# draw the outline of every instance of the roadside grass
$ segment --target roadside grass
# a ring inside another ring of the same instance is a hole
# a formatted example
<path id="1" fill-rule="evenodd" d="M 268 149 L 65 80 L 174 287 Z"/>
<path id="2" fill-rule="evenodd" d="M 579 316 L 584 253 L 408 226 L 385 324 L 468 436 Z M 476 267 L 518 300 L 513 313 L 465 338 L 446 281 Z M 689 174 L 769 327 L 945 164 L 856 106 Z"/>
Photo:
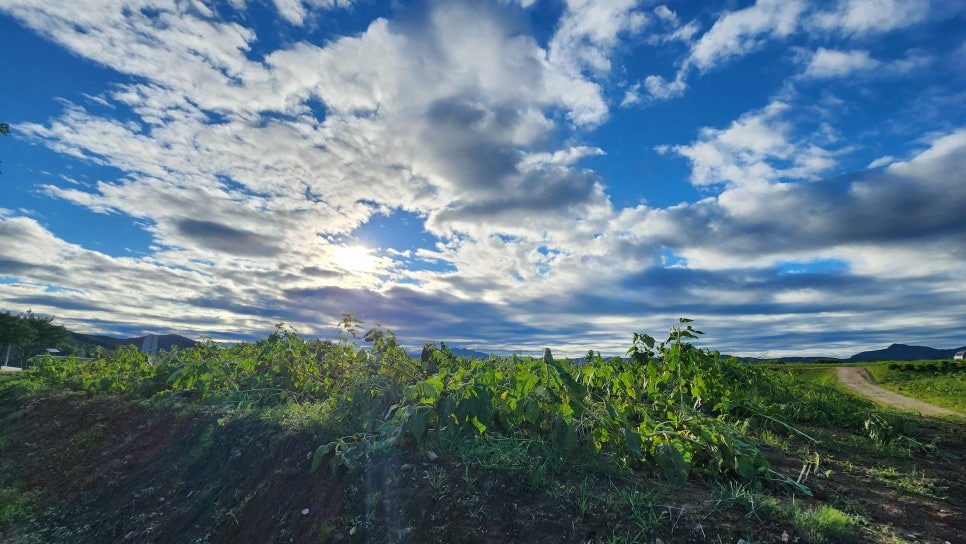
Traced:
<path id="1" fill-rule="evenodd" d="M 878 405 L 850 391 L 837 380 L 834 368 L 797 368 L 787 364 L 784 368 L 771 370 L 769 378 L 783 389 L 785 402 L 779 405 L 786 420 L 804 432 L 812 442 L 831 452 L 848 454 L 855 453 L 874 459 L 897 457 L 907 458 L 914 453 L 933 453 L 936 449 L 930 438 L 924 434 L 926 422 L 917 416 Z M 760 441 L 790 453 L 789 445 L 781 442 L 781 436 L 793 436 L 776 428 L 770 433 L 760 429 L 756 435 Z"/>
<path id="2" fill-rule="evenodd" d="M 939 406 L 955 410 L 966 415 L 966 366 L 945 361 L 931 361 L 927 362 L 886 362 L 870 365 L 869 369 L 881 387 Z"/>

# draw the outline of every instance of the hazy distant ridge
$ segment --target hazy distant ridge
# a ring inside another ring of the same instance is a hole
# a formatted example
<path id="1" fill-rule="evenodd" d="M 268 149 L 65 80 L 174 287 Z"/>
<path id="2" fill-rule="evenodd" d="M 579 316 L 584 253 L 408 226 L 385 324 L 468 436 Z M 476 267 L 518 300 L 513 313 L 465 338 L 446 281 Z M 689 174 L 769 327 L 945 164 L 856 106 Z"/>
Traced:
<path id="1" fill-rule="evenodd" d="M 140 348 L 143 344 L 145 336 L 136 337 L 121 339 L 108 336 L 98 335 L 89 335 L 73 332 L 71 332 L 71 337 L 79 344 L 91 347 L 99 346 L 108 349 L 114 349 L 126 345 L 134 345 Z M 171 334 L 164 335 L 158 335 L 158 350 L 169 350 L 175 346 L 182 349 L 192 347 L 199 343 L 181 335 Z"/>

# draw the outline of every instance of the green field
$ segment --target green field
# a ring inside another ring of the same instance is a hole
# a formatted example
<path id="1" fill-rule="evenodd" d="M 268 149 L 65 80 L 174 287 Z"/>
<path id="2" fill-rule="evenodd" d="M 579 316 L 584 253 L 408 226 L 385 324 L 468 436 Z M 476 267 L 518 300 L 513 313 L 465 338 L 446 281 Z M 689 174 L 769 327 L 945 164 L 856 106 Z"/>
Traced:
<path id="1" fill-rule="evenodd" d="M 940 406 L 966 413 L 966 365 L 954 364 L 949 361 L 919 361 L 917 362 L 884 362 L 870 365 L 869 369 L 879 384 L 884 388 Z"/>

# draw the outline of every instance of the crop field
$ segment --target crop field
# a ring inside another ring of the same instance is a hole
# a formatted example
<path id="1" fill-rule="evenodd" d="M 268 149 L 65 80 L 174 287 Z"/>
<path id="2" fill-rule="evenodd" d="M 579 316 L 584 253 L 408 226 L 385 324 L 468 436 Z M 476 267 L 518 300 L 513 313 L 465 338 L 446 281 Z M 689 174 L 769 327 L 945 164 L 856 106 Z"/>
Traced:
<path id="1" fill-rule="evenodd" d="M 834 387 L 834 370 L 746 365 L 690 344 L 702 333 L 682 319 L 661 342 L 646 334 L 633 334 L 626 358 L 605 359 L 593 353 L 577 364 L 556 359 L 548 348 L 543 357 L 457 358 L 444 344 L 426 343 L 420 358 L 410 358 L 387 330 L 364 330 L 347 314 L 339 341 L 306 340 L 281 326 L 264 341 L 227 347 L 211 343 L 165 353 L 152 360 L 133 348 L 122 348 L 91 361 L 48 357 L 22 373 L 0 379 L 0 542 L 657 542 L 953 542 L 966 532 L 966 481 L 960 469 L 966 457 L 963 421 L 925 419 L 882 409 Z"/>

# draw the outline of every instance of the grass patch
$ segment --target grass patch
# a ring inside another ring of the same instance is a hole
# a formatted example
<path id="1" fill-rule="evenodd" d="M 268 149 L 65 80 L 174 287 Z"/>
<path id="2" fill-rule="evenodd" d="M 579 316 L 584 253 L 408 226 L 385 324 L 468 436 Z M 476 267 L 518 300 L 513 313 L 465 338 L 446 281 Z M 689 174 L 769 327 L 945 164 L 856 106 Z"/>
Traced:
<path id="1" fill-rule="evenodd" d="M 879 482 L 891 488 L 909 493 L 941 500 L 948 498 L 944 495 L 949 488 L 934 483 L 925 476 L 924 472 L 913 469 L 908 472 L 901 472 L 893 467 L 869 469 L 870 474 Z"/>
<path id="2" fill-rule="evenodd" d="M 726 485 L 719 485 L 712 496 L 712 502 L 716 508 L 737 508 L 743 510 L 746 518 L 754 518 L 760 522 L 778 516 L 781 511 L 781 504 L 775 497 L 764 494 L 747 485 L 743 485 L 736 482 L 730 482 Z"/>
<path id="3" fill-rule="evenodd" d="M 24 491 L 16 488 L 2 487 L 0 490 L 0 531 L 6 530 L 15 524 L 29 520 L 33 518 L 35 511 L 38 494 L 34 492 Z"/>
<path id="4" fill-rule="evenodd" d="M 920 370 L 916 370 L 916 363 L 884 363 L 870 366 L 870 371 L 882 387 L 904 395 L 919 399 L 932 404 L 966 413 L 966 367 L 951 365 L 945 367 L 936 364 L 932 366 L 937 370 L 927 370 L 928 365 L 919 364 Z"/>
<path id="5" fill-rule="evenodd" d="M 826 368 L 803 367 L 799 368 L 794 368 L 794 373 L 797 379 L 803 383 L 820 386 L 835 386 L 838 382 L 834 368 Z M 786 370 L 793 370 L 791 369 L 786 367 Z"/>
<path id="6" fill-rule="evenodd" d="M 792 522 L 801 539 L 805 542 L 812 544 L 819 544 L 829 542 L 854 541 L 855 532 L 862 520 L 857 516 L 850 515 L 827 504 L 815 509 L 798 509 L 793 513 Z"/>

